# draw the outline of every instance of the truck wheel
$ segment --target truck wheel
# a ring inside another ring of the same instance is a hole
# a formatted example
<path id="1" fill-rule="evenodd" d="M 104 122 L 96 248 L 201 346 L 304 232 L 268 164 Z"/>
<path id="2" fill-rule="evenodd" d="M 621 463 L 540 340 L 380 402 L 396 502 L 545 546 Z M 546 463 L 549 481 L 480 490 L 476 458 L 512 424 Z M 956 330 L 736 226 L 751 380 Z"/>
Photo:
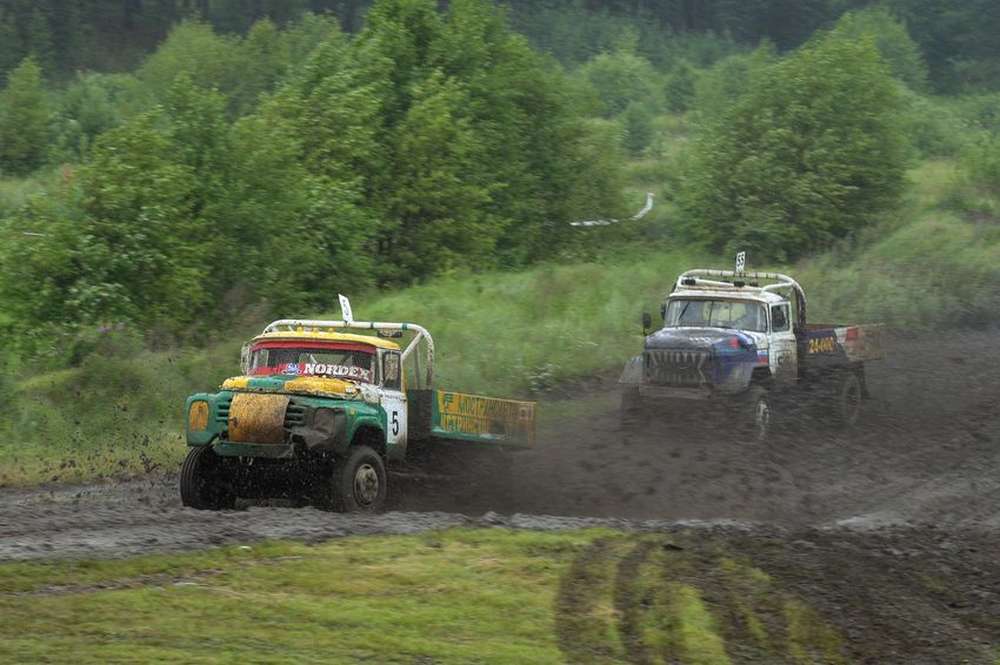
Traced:
<path id="1" fill-rule="evenodd" d="M 388 485 L 385 465 L 380 455 L 367 446 L 353 446 L 347 456 L 337 461 L 333 474 L 332 485 L 332 509 L 341 512 L 379 512 L 385 507 Z"/>
<path id="2" fill-rule="evenodd" d="M 747 394 L 745 416 L 747 420 L 747 435 L 752 443 L 763 443 L 770 437 L 773 427 L 773 418 L 772 399 L 769 391 L 761 386 L 752 386 Z"/>
<path id="3" fill-rule="evenodd" d="M 180 480 L 180 490 L 182 505 L 200 510 L 217 510 L 235 507 L 236 496 L 222 467 L 222 459 L 208 446 L 198 446 L 190 449 L 181 469 Z"/>
<path id="4" fill-rule="evenodd" d="M 842 373 L 838 380 L 836 396 L 836 403 L 838 424 L 843 427 L 848 428 L 856 426 L 861 419 L 863 400 L 863 387 L 860 378 L 856 372 L 851 371 Z"/>

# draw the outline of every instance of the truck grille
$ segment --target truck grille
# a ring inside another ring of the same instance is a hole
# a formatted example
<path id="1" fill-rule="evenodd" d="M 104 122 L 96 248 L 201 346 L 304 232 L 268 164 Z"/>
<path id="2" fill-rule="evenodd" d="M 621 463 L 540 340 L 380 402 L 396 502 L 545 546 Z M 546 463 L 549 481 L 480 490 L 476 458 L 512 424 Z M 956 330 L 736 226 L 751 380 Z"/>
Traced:
<path id="1" fill-rule="evenodd" d="M 216 402 L 216 422 L 225 427 L 228 422 L 230 406 L 231 406 L 231 398 L 222 400 Z"/>
<path id="2" fill-rule="evenodd" d="M 707 385 L 711 383 L 713 364 L 712 354 L 708 351 L 676 350 L 649 350 L 644 353 L 644 379 L 649 383 L 673 386 L 694 387 Z"/>
<path id="3" fill-rule="evenodd" d="M 284 423 L 286 429 L 305 425 L 306 410 L 306 406 L 290 401 L 285 412 Z"/>

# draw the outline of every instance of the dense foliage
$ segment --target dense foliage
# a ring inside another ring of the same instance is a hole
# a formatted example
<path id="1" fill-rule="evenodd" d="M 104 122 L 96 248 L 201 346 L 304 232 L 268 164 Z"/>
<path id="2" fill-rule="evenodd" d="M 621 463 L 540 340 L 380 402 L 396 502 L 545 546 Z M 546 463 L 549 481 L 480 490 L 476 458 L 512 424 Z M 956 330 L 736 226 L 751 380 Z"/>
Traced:
<path id="1" fill-rule="evenodd" d="M 0 117 L 0 131 L 20 140 L 4 142 L 0 165 L 14 174 L 37 168 L 48 149 L 56 158 L 83 159 L 79 167 L 67 166 L 45 196 L 34 197 L 5 223 L 0 294 L 5 314 L 22 333 L 40 325 L 48 332 L 122 321 L 170 335 L 201 319 L 234 313 L 255 303 L 279 303 L 282 310 L 330 305 L 339 289 L 405 283 L 450 270 L 522 264 L 556 254 L 573 241 L 567 221 L 620 210 L 616 139 L 591 124 L 573 105 L 569 79 L 508 28 L 501 13 L 482 0 L 454 0 L 442 15 L 431 0 L 380 0 L 357 36 L 347 37 L 328 21 L 311 17 L 282 31 L 266 20 L 252 27 L 245 39 L 217 34 L 202 23 L 182 23 L 131 78 L 82 77 L 67 89 L 57 120 L 59 139 L 51 146 L 30 131 L 49 131 L 38 68 L 30 58 L 11 75 Z"/>
<path id="2" fill-rule="evenodd" d="M 685 225 L 690 235 L 717 250 L 749 249 L 761 258 L 786 260 L 829 245 L 832 240 L 848 236 L 872 221 L 874 215 L 894 207 L 902 190 L 906 151 L 897 118 L 901 108 L 897 88 L 872 41 L 856 41 L 837 31 L 756 75 L 751 88 L 724 113 L 711 121 L 694 152 L 684 193 Z"/>

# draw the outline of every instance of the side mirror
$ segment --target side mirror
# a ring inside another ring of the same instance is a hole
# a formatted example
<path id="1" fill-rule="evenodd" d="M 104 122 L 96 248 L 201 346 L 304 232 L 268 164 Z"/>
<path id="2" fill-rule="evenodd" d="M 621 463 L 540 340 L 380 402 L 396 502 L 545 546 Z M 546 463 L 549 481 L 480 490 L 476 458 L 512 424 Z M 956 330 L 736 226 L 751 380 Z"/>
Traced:
<path id="1" fill-rule="evenodd" d="M 647 312 L 643 312 L 642 317 L 642 322 L 644 334 L 652 327 L 652 319 L 651 314 Z"/>

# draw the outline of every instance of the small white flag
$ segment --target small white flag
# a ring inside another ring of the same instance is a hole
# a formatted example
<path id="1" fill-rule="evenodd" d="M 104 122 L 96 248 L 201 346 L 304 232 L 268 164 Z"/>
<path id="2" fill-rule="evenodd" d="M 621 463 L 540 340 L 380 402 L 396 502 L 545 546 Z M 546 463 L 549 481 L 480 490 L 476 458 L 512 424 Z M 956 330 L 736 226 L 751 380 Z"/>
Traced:
<path id="1" fill-rule="evenodd" d="M 746 266 L 746 251 L 740 251 L 736 256 L 736 273 L 744 273 Z"/>
<path id="2" fill-rule="evenodd" d="M 348 324 L 353 323 L 353 316 L 349 299 L 343 295 L 338 294 L 340 304 L 342 312 L 343 321 Z"/>

